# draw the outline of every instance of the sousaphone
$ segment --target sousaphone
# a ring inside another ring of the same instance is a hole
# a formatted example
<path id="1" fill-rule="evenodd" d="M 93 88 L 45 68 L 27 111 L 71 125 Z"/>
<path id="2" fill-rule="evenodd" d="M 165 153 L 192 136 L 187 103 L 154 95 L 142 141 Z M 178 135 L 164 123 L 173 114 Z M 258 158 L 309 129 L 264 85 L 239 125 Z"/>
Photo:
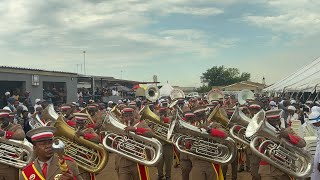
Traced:
<path id="1" fill-rule="evenodd" d="M 246 102 L 246 100 L 254 100 L 254 94 L 251 90 L 245 89 L 243 89 L 238 95 L 238 101 L 240 105 L 244 105 Z"/>

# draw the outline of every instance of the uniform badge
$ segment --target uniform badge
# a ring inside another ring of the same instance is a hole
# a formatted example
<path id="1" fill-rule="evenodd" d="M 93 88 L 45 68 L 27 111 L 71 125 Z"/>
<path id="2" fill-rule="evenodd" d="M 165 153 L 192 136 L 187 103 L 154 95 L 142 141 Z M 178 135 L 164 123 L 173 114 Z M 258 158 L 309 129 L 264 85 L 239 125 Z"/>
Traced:
<path id="1" fill-rule="evenodd" d="M 31 174 L 29 177 L 29 180 L 34 180 L 35 178 L 35 174 Z"/>

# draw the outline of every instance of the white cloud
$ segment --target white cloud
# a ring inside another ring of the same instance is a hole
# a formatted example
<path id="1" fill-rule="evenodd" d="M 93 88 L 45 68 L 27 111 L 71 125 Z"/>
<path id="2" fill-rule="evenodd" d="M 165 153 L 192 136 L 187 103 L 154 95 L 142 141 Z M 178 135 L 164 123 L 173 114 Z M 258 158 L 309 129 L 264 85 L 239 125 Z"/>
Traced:
<path id="1" fill-rule="evenodd" d="M 320 2 L 312 0 L 270 0 L 262 3 L 271 11 L 266 15 L 245 15 L 243 18 L 244 21 L 262 28 L 266 28 L 276 32 L 283 32 L 288 34 L 308 36 L 313 35 L 319 33 L 320 23 L 320 14 L 319 10 L 320 6 Z"/>
<path id="2" fill-rule="evenodd" d="M 206 16 L 222 14 L 224 11 L 222 9 L 214 8 L 201 8 L 183 7 L 170 7 L 162 10 L 164 11 L 162 12 L 170 14 L 172 13 L 181 14 L 195 15 L 202 16 Z"/>

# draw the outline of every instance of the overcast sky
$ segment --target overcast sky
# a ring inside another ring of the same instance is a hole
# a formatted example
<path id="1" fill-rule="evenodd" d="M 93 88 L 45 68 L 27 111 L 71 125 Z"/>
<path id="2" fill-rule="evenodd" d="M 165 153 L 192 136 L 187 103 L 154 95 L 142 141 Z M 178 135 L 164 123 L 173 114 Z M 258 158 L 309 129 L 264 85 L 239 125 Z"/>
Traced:
<path id="1" fill-rule="evenodd" d="M 189 0 L 95 0 L 7 0 L 0 2 L 0 65 L 14 66 L 76 72 L 78 63 L 83 64 L 83 50 L 86 50 L 86 74 L 109 76 L 126 79 L 146 81 L 151 81 L 153 75 L 157 75 L 159 81 L 164 82 L 169 81 L 172 85 L 189 86 L 200 86 L 200 75 L 212 66 L 219 65 L 238 68 L 242 71 L 251 73 L 253 81 L 260 82 L 264 75 L 268 85 L 286 76 L 320 56 L 319 44 L 320 40 L 320 0 L 312 0 Z M 81 74 L 80 65 L 78 65 L 78 70 Z"/>

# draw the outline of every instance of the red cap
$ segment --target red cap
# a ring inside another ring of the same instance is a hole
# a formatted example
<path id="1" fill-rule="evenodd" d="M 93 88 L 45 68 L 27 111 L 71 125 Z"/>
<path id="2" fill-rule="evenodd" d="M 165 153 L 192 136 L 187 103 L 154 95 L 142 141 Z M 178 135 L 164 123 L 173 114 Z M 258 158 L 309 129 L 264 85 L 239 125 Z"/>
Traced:
<path id="1" fill-rule="evenodd" d="M 88 108 L 97 108 L 98 106 L 98 104 L 88 104 Z"/>
<path id="2" fill-rule="evenodd" d="M 75 117 L 76 121 L 84 121 L 88 119 L 88 114 L 84 113 L 73 113 L 73 114 Z"/>
<path id="3" fill-rule="evenodd" d="M 127 107 L 123 109 L 122 112 L 123 113 L 131 113 L 135 110 L 132 108 Z"/>
<path id="4" fill-rule="evenodd" d="M 9 110 L 1 109 L 0 110 L 0 117 L 9 117 L 10 111 Z"/>
<path id="5" fill-rule="evenodd" d="M 260 110 L 261 108 L 261 106 L 256 104 L 253 104 L 248 107 L 251 109 L 256 109 Z"/>
<path id="6" fill-rule="evenodd" d="M 186 118 L 190 117 L 194 117 L 196 115 L 193 113 L 187 113 L 184 115 Z"/>

